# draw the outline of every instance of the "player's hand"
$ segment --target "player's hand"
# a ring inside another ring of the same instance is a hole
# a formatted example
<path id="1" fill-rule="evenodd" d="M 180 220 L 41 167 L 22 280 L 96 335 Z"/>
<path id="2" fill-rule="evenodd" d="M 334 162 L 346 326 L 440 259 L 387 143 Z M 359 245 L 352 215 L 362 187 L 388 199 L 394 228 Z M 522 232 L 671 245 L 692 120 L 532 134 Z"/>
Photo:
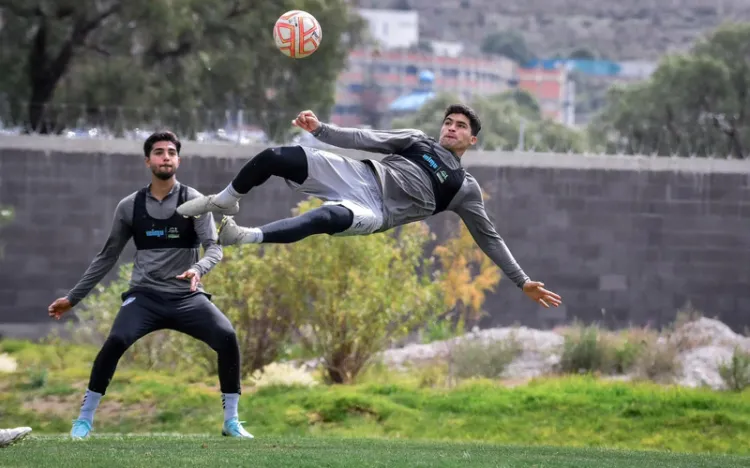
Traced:
<path id="1" fill-rule="evenodd" d="M 72 308 L 71 302 L 65 297 L 62 297 L 55 300 L 48 308 L 48 312 L 49 316 L 59 320 L 61 316 Z"/>
<path id="2" fill-rule="evenodd" d="M 175 278 L 183 280 L 190 281 L 191 285 L 191 292 L 197 291 L 197 286 L 200 282 L 201 276 L 195 269 L 189 269 Z"/>
<path id="3" fill-rule="evenodd" d="M 318 119 L 315 115 L 311 110 L 306 110 L 299 113 L 297 117 L 292 121 L 292 125 L 293 125 L 309 132 L 312 132 L 318 129 L 321 125 Z"/>
<path id="4" fill-rule="evenodd" d="M 561 297 L 557 294 L 551 291 L 544 289 L 544 283 L 533 281 L 527 281 L 523 286 L 523 292 L 529 297 L 536 302 L 547 308 L 551 306 L 558 307 L 562 302 Z"/>

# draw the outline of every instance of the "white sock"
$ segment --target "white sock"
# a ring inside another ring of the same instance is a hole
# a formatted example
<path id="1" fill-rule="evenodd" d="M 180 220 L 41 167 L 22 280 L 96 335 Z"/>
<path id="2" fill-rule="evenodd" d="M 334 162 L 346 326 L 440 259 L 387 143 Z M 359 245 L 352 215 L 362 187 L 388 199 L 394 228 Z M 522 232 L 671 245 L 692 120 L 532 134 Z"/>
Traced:
<path id="1" fill-rule="evenodd" d="M 260 228 L 242 228 L 242 235 L 239 241 L 240 244 L 257 244 L 262 243 L 263 239 L 263 234 Z"/>
<path id="2" fill-rule="evenodd" d="M 222 403 L 224 411 L 224 420 L 227 421 L 233 418 L 238 418 L 238 406 L 240 395 L 236 393 L 226 393 L 222 395 Z"/>
<path id="3" fill-rule="evenodd" d="M 102 396 L 102 394 L 95 392 L 93 392 L 87 389 L 82 402 L 79 418 L 80 419 L 88 421 L 89 423 L 93 425 L 94 414 L 98 406 Z"/>
<path id="4" fill-rule="evenodd" d="M 241 199 L 243 195 L 238 193 L 233 187 L 231 182 L 226 188 L 215 196 L 213 202 L 217 205 L 223 208 L 227 208 L 232 206 Z"/>

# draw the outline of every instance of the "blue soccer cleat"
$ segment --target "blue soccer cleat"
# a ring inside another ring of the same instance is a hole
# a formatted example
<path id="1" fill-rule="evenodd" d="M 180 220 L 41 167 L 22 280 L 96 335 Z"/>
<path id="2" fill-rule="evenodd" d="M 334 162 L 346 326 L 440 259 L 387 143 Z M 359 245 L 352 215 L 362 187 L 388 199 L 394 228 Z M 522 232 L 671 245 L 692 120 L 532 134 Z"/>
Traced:
<path id="1" fill-rule="evenodd" d="M 72 439 L 82 439 L 88 437 L 88 436 L 92 429 L 91 423 L 85 420 L 81 419 L 77 419 L 73 421 L 73 425 L 70 434 Z"/>
<path id="2" fill-rule="evenodd" d="M 255 437 L 245 430 L 242 425 L 243 421 L 239 421 L 236 417 L 225 421 L 223 427 L 222 432 L 222 436 L 236 437 L 253 439 Z"/>

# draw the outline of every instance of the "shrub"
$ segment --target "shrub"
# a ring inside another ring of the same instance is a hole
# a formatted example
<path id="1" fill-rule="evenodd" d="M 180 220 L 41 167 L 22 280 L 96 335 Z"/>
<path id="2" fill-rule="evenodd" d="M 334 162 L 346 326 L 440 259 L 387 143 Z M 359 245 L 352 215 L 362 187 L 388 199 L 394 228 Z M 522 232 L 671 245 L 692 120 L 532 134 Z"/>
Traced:
<path id="1" fill-rule="evenodd" d="M 727 363 L 721 363 L 719 367 L 719 372 L 728 389 L 735 391 L 741 391 L 750 386 L 750 353 L 744 351 L 738 347 L 735 347 L 731 360 Z"/>
<path id="2" fill-rule="evenodd" d="M 300 312 L 297 306 L 291 278 L 295 269 L 306 268 L 296 260 L 293 249 L 283 246 L 238 245 L 224 248 L 224 258 L 205 279 L 204 283 L 207 290 L 214 294 L 214 302 L 223 311 L 235 328 L 240 346 L 243 377 L 249 375 L 275 361 L 286 349 Z M 208 360 L 213 363 L 215 358 Z"/>
<path id="3" fill-rule="evenodd" d="M 561 371 L 565 373 L 584 373 L 600 371 L 607 371 L 612 358 L 612 350 L 599 328 L 593 325 L 584 326 L 575 323 L 572 329 L 564 331 L 564 341 L 560 364 Z"/>
<path id="4" fill-rule="evenodd" d="M 648 368 L 655 366 L 659 367 L 660 357 L 651 353 L 658 337 L 656 333 L 646 329 L 629 329 L 617 333 L 602 329 L 595 325 L 584 326 L 577 323 L 573 327 L 563 332 L 565 339 L 560 364 L 560 371 L 567 373 L 580 373 L 627 374 L 635 371 L 639 366 Z"/>
<path id="5" fill-rule="evenodd" d="M 522 352 L 522 348 L 516 336 L 512 333 L 509 338 L 504 340 L 463 339 L 452 347 L 449 356 L 449 366 L 451 377 L 458 379 L 466 379 L 480 377 L 495 379 L 500 378 L 507 367 Z"/>
<path id="6" fill-rule="evenodd" d="M 302 342 L 310 354 L 321 357 L 329 383 L 351 383 L 367 365 L 375 354 L 446 309 L 441 291 L 432 271 L 433 259 L 424 257 L 425 247 L 431 236 L 426 223 L 414 223 L 388 233 L 342 238 L 330 236 L 313 236 L 293 245 L 273 246 L 273 252 L 293 252 L 295 265 L 288 269 L 285 289 L 295 310 L 299 311 L 301 319 L 307 326 L 300 334 Z M 304 212 L 319 205 L 318 200 L 309 200 L 299 205 L 299 211 Z"/>

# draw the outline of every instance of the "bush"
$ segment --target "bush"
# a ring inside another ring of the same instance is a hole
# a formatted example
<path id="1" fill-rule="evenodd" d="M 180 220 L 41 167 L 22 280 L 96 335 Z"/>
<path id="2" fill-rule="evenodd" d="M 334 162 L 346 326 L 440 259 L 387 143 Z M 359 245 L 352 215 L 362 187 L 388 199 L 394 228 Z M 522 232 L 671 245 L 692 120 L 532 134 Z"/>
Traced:
<path id="1" fill-rule="evenodd" d="M 575 324 L 571 330 L 567 330 L 564 334 L 564 341 L 560 364 L 561 371 L 565 373 L 585 373 L 599 371 L 608 373 L 613 351 L 598 327 L 592 325 L 586 327 Z"/>
<path id="2" fill-rule="evenodd" d="M 492 379 L 500 378 L 507 367 L 522 351 L 522 347 L 514 334 L 509 339 L 499 340 L 465 339 L 452 347 L 449 357 L 450 376 L 457 379 L 465 379 L 481 377 Z"/>
<path id="3" fill-rule="evenodd" d="M 731 359 L 728 363 L 721 363 L 719 367 L 719 372 L 728 389 L 740 392 L 750 386 L 750 353 L 742 350 L 736 346 Z"/>
<path id="4" fill-rule="evenodd" d="M 268 249 L 268 255 L 293 255 L 295 263 L 287 269 L 285 287 L 293 308 L 300 313 L 301 321 L 307 325 L 300 333 L 303 346 L 310 354 L 321 357 L 329 383 L 351 383 L 376 353 L 405 336 L 413 329 L 434 318 L 445 309 L 445 303 L 438 283 L 433 273 L 433 258 L 424 258 L 425 247 L 431 236 L 426 223 L 413 223 L 388 233 L 342 238 L 330 236 L 313 236 L 293 245 L 279 245 Z M 309 200 L 299 205 L 299 211 L 303 212 L 320 205 L 317 200 Z"/>
<path id="5" fill-rule="evenodd" d="M 599 373 L 609 375 L 626 374 L 639 371 L 643 374 L 648 375 L 663 371 L 666 361 L 662 351 L 656 348 L 658 334 L 646 329 L 630 329 L 617 333 L 601 329 L 595 325 L 583 326 L 576 323 L 572 328 L 563 332 L 565 339 L 560 364 L 561 371 L 567 373 Z"/>
<path id="6" fill-rule="evenodd" d="M 224 248 L 224 258 L 205 279 L 204 283 L 207 290 L 214 294 L 214 302 L 224 313 L 235 327 L 240 347 L 243 376 L 249 375 L 275 361 L 285 349 L 301 312 L 297 305 L 291 278 L 295 269 L 306 269 L 295 257 L 293 250 L 285 246 L 238 245 Z"/>
<path id="7" fill-rule="evenodd" d="M 634 376 L 638 379 L 648 380 L 659 383 L 671 383 L 675 377 L 679 374 L 681 367 L 678 357 L 680 351 L 673 341 L 661 338 L 657 338 L 648 343 L 644 348 L 644 352 L 639 356 L 635 364 L 633 372 Z"/>

